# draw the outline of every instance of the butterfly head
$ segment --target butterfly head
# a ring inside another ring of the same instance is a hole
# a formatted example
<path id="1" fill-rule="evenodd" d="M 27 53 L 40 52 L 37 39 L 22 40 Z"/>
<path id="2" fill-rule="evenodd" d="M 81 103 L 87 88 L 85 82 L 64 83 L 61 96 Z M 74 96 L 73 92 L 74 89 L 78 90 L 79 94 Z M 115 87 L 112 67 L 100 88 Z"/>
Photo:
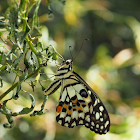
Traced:
<path id="1" fill-rule="evenodd" d="M 64 70 L 66 70 L 71 71 L 72 69 L 72 61 L 73 60 L 69 59 L 65 61 L 64 61 L 61 67 L 59 67 L 59 71 Z"/>
<path id="2" fill-rule="evenodd" d="M 68 65 L 72 65 L 72 61 L 73 60 L 69 59 L 65 61 L 65 64 Z"/>
<path id="3" fill-rule="evenodd" d="M 65 67 L 67 67 L 70 72 L 72 69 L 72 61 L 73 60 L 69 59 L 65 61 Z"/>

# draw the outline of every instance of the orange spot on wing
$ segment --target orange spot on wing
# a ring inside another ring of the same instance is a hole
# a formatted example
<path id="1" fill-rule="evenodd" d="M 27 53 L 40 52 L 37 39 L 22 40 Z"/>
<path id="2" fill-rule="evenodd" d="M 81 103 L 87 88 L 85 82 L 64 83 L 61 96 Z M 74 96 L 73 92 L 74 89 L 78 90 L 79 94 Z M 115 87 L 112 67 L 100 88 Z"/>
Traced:
<path id="1" fill-rule="evenodd" d="M 66 108 L 67 110 L 68 106 L 69 105 L 64 104 L 63 107 L 64 108 Z"/>
<path id="2" fill-rule="evenodd" d="M 60 113 L 62 109 L 62 106 L 58 106 L 56 110 L 57 113 Z"/>
<path id="3" fill-rule="evenodd" d="M 72 109 L 77 109 L 77 107 L 73 107 Z"/>
<path id="4" fill-rule="evenodd" d="M 81 105 L 76 107 L 77 111 L 81 110 L 82 112 L 83 110 L 83 109 Z"/>
<path id="5" fill-rule="evenodd" d="M 82 109 L 81 105 L 79 108 L 77 105 L 76 109 L 78 110 L 82 110 Z"/>
<path id="6" fill-rule="evenodd" d="M 72 109 L 70 110 L 69 111 L 68 109 L 67 114 L 71 114 L 72 113 Z"/>
<path id="7" fill-rule="evenodd" d="M 74 100 L 72 100 L 73 103 L 77 103 L 78 99 L 77 98 Z"/>

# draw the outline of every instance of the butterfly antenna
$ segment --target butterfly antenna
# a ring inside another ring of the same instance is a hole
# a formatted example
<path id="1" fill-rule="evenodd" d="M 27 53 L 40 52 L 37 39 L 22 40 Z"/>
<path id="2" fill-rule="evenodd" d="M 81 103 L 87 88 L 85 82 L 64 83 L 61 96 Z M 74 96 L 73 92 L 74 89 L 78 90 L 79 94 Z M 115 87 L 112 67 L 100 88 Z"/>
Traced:
<path id="1" fill-rule="evenodd" d="M 81 50 L 81 49 L 83 46 L 86 40 L 87 41 L 90 39 L 84 39 L 84 41 L 83 41 L 81 46 L 77 54 L 74 58 L 73 60 L 77 57 Z"/>
<path id="2" fill-rule="evenodd" d="M 71 46 L 69 46 L 69 48 L 72 60 L 73 62 L 73 58 L 71 50 Z"/>

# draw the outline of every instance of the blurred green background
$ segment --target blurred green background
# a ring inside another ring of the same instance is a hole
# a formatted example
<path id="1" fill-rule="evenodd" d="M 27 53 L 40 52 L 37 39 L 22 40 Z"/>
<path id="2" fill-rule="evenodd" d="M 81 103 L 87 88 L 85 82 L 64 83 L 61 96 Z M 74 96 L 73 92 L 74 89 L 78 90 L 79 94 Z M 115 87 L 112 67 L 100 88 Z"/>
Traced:
<path id="1" fill-rule="evenodd" d="M 92 132 L 83 126 L 79 126 L 72 129 L 60 126 L 55 120 L 56 115 L 55 110 L 58 103 L 60 90 L 51 96 L 50 95 L 45 107 L 48 111 L 45 115 L 32 117 L 28 115 L 15 117 L 15 126 L 11 129 L 7 129 L 3 128 L 3 123 L 7 121 L 4 116 L 0 113 L 0 140 L 76 140 L 140 140 L 140 22 L 140 1 L 138 0 L 129 1 L 125 0 L 67 0 L 65 5 L 61 4 L 58 0 L 52 0 L 51 7 L 53 14 L 52 18 L 48 17 L 46 5 L 47 0 L 42 0 L 39 10 L 39 19 L 41 26 L 42 37 L 44 45 L 53 45 L 60 54 L 66 59 L 71 59 L 72 57 L 70 53 L 69 46 L 72 46 L 71 49 L 73 57 L 75 57 L 84 39 L 90 39 L 86 41 L 79 54 L 74 61 L 73 67 L 75 72 L 77 72 L 93 89 L 99 96 L 108 110 L 111 122 L 111 127 L 109 132 L 105 135 L 99 135 Z M 33 92 L 30 86 L 25 82 L 24 88 L 35 96 L 36 100 L 36 109 L 39 109 L 43 100 L 43 93 L 41 90 L 40 86 L 35 87 L 35 92 Z M 9 106 L 15 111 L 20 110 L 22 106 L 26 106 L 30 105 L 28 100 L 24 97 L 16 101 L 10 101 Z M 6 9 L 12 4 L 13 0 L 0 0 L 0 15 L 2 16 Z M 0 93 L 1 93 L 11 86 L 11 77 L 7 74 L 4 87 L 0 89 Z M 56 64 L 52 62 L 48 66 L 44 71 L 47 73 L 51 73 L 55 72 Z M 47 89 L 48 82 L 45 82 L 44 84 Z M 12 95 L 8 95 L 4 98 L 10 98 Z M 46 79 L 43 76 L 42 74 L 42 79 Z"/>

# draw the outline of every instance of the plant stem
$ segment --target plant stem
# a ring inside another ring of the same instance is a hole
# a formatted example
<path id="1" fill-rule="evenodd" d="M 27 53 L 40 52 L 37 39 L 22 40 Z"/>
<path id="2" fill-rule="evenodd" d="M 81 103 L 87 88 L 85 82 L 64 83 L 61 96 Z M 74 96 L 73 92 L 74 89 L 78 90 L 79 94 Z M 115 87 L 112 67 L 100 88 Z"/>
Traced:
<path id="1" fill-rule="evenodd" d="M 13 85 L 6 91 L 1 95 L 0 96 L 0 100 L 1 100 L 11 91 L 16 87 L 17 87 L 18 83 L 19 82 L 16 83 Z M 37 73 L 41 68 L 40 66 L 34 73 L 30 73 L 27 77 L 26 80 L 28 79 Z"/>

